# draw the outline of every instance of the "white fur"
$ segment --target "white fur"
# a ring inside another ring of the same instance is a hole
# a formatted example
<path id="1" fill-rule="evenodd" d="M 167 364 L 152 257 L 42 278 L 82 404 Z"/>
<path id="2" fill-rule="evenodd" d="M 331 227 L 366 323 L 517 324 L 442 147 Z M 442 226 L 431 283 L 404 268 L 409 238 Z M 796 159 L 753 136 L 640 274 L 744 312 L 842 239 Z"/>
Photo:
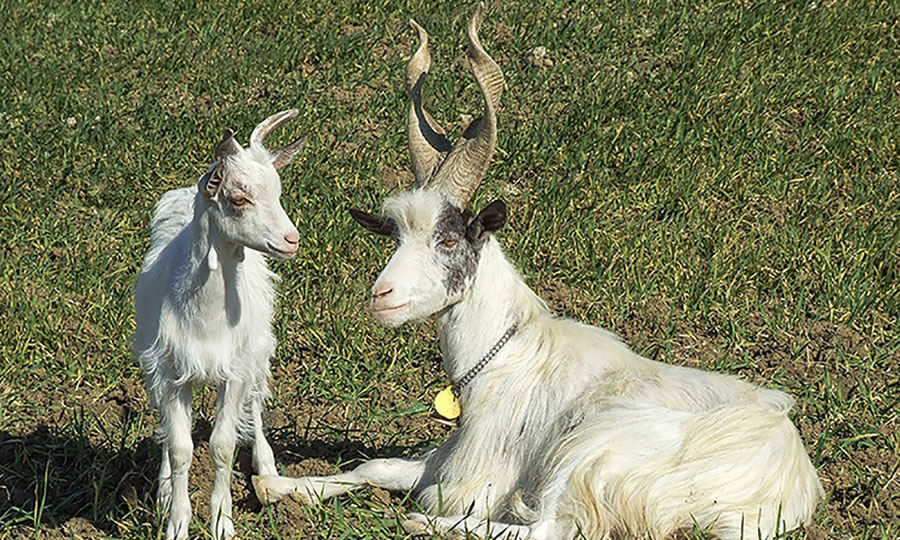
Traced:
<path id="1" fill-rule="evenodd" d="M 441 447 L 417 460 L 373 460 L 346 474 L 321 478 L 285 479 L 269 496 L 273 499 L 293 490 L 309 500 L 328 497 L 367 484 L 415 491 L 428 516 L 415 515 L 406 525 L 411 533 L 425 529 L 440 533 L 465 532 L 540 539 L 570 539 L 579 532 L 589 539 L 617 537 L 662 538 L 696 524 L 724 539 L 771 537 L 809 522 L 824 492 L 789 415 L 793 400 L 787 394 L 749 384 L 735 377 L 655 362 L 637 355 L 609 331 L 554 316 L 525 284 L 492 237 L 482 246 L 476 273 L 459 296 L 447 295 L 431 243 L 443 199 L 437 192 L 415 191 L 401 194 L 385 203 L 386 213 L 395 217 L 401 228 L 401 245 L 374 285 L 373 310 L 381 322 L 394 326 L 435 313 L 446 372 L 456 381 L 487 352 L 514 321 L 520 330 L 463 390 L 460 399 L 463 412 L 458 428 Z M 405 306 L 383 314 L 376 308 L 390 305 Z"/>
<path id="2" fill-rule="evenodd" d="M 162 455 L 157 502 L 159 512 L 168 513 L 166 538 L 187 539 L 191 513 L 186 476 L 192 459 L 191 420 L 192 386 L 200 384 L 217 385 L 217 414 L 209 444 L 215 467 L 215 479 L 210 503 L 212 535 L 216 540 L 233 536 L 230 487 L 233 453 L 239 436 L 252 442 L 255 468 L 259 474 L 277 475 L 273 453 L 264 436 L 261 416 L 268 391 L 269 361 L 277 344 L 271 328 L 277 276 L 270 271 L 261 250 L 279 258 L 289 258 L 295 253 L 299 235 L 280 204 L 281 184 L 270 154 L 262 146 L 252 146 L 227 157 L 213 166 L 201 180 L 201 185 L 218 166 L 224 178 L 215 196 L 203 196 L 196 186 L 169 191 L 158 201 L 151 224 L 151 248 L 145 259 L 135 290 L 137 327 L 132 350 L 141 363 L 152 405 L 160 410 Z M 252 201 L 246 208 L 237 209 L 230 200 L 239 195 Z"/>

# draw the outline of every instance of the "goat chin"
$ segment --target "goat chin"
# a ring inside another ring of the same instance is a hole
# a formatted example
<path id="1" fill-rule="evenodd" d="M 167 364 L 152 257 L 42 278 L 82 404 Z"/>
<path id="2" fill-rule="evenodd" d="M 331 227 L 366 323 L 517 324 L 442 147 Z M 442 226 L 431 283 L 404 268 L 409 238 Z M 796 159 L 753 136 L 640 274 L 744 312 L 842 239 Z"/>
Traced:
<path id="1" fill-rule="evenodd" d="M 409 320 L 406 314 L 409 310 L 409 302 L 397 306 L 375 310 L 377 309 L 372 308 L 372 314 L 378 322 L 381 325 L 392 328 L 396 328 L 408 322 Z"/>

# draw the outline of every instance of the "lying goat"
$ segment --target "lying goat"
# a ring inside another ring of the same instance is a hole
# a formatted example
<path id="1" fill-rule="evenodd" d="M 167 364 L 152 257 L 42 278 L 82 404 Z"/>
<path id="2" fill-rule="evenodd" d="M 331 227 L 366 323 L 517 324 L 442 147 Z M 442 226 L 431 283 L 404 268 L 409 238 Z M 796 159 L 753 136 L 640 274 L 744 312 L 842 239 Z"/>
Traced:
<path id="1" fill-rule="evenodd" d="M 197 384 L 217 384 L 216 420 L 209 444 L 216 472 L 210 503 L 212 537 L 218 540 L 234 536 L 230 487 L 233 456 L 238 435 L 252 441 L 254 469 L 261 475 L 277 476 L 273 453 L 263 434 L 261 415 L 268 392 L 269 362 L 277 344 L 271 329 L 277 276 L 269 270 L 263 253 L 282 260 L 296 255 L 300 235 L 280 204 L 281 184 L 276 169 L 288 163 L 305 143 L 305 138 L 271 153 L 262 145 L 269 132 L 299 114 L 295 109 L 272 115 L 253 130 L 248 149 L 241 148 L 228 129 L 215 151 L 216 161 L 195 186 L 166 192 L 158 203 L 151 224 L 151 247 L 143 264 L 135 291 L 137 325 L 132 352 L 140 359 L 152 405 L 160 410 L 162 455 L 157 500 L 158 511 L 169 514 L 165 538 L 187 539 L 191 513 L 187 481 L 192 456 L 191 421 L 192 387 Z"/>
<path id="2" fill-rule="evenodd" d="M 421 84 L 430 64 L 426 33 L 413 21 L 420 43 L 406 71 L 412 103 L 409 116 L 409 146 L 418 188 L 386 200 L 383 217 L 352 209 L 352 216 L 369 231 L 395 238 L 398 248 L 372 288 L 371 310 L 381 323 L 391 327 L 435 316 L 445 367 L 462 410 L 458 429 L 438 448 L 417 459 L 375 459 L 339 476 L 269 480 L 268 501 L 293 493 L 311 502 L 370 485 L 393 490 L 413 490 L 428 515 L 411 515 L 404 525 L 409 532 L 548 539 L 630 537 L 662 539 L 677 531 L 698 526 L 726 539 L 770 537 L 808 522 L 823 493 L 815 471 L 789 417 L 793 399 L 780 391 L 764 389 L 729 376 L 655 362 L 634 354 L 611 332 L 554 316 L 509 263 L 493 235 L 506 220 L 506 205 L 496 200 L 475 216 L 464 207 L 484 175 L 496 142 L 496 110 L 503 84 L 502 72 L 481 47 L 477 37 L 483 6 L 479 6 L 468 23 L 469 59 L 484 98 L 484 111 L 453 148 L 421 105 Z"/>

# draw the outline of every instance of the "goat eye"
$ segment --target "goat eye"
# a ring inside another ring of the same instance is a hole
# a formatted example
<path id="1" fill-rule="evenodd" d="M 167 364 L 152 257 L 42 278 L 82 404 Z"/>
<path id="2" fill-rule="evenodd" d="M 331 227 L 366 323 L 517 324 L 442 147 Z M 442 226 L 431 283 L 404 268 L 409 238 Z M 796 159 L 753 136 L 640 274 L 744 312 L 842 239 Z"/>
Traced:
<path id="1" fill-rule="evenodd" d="M 446 239 L 441 242 L 445 247 L 452 247 L 456 245 L 457 244 L 457 240 L 451 239 Z"/>
<path id="2" fill-rule="evenodd" d="M 251 201 L 245 197 L 241 196 L 236 196 L 238 197 L 231 198 L 230 201 L 233 206 L 238 209 L 248 207 L 251 203 Z"/>

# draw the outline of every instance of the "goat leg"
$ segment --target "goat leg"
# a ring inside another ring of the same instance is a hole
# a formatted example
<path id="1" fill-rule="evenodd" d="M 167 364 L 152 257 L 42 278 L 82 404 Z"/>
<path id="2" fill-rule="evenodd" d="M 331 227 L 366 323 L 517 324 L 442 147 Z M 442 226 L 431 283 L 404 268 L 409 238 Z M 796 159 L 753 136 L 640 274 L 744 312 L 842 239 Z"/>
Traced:
<path id="1" fill-rule="evenodd" d="M 427 457 L 415 459 L 391 458 L 370 460 L 349 472 L 325 477 L 304 477 L 296 478 L 273 475 L 259 475 L 252 478 L 253 485 L 258 499 L 264 504 L 271 504 L 286 496 L 293 494 L 307 504 L 314 504 L 340 494 L 355 491 L 366 486 L 372 486 L 394 491 L 409 491 L 418 487 L 426 480 Z"/>
<path id="2" fill-rule="evenodd" d="M 424 535 L 436 535 L 456 539 L 463 539 L 473 536 L 479 538 L 490 538 L 496 540 L 524 540 L 531 537 L 531 529 L 524 525 L 516 525 L 490 521 L 489 519 L 461 515 L 449 516 L 433 516 L 416 513 L 409 513 L 401 524 L 405 531 L 413 536 Z"/>

